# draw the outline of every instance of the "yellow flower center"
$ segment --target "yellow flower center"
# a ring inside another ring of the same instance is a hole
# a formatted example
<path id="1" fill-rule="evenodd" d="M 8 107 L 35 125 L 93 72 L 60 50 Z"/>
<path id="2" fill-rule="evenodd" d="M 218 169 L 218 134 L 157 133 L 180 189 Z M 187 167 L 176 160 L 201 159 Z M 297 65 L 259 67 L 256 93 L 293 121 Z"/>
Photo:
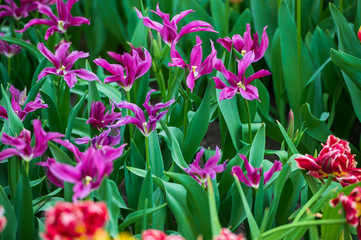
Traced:
<path id="1" fill-rule="evenodd" d="M 144 131 L 147 135 L 149 133 L 147 127 L 147 122 L 145 122 L 141 125 L 143 125 Z"/>
<path id="2" fill-rule="evenodd" d="M 246 50 L 242 50 L 241 53 L 242 57 L 243 56 L 245 55 L 247 51 Z"/>
<path id="3" fill-rule="evenodd" d="M 196 71 L 197 67 L 198 66 L 192 66 L 192 71 L 195 78 L 198 76 L 198 72 Z"/>
<path id="4" fill-rule="evenodd" d="M 58 22 L 58 29 L 63 33 L 67 31 L 64 29 L 64 21 L 60 20 Z"/>
<path id="5" fill-rule="evenodd" d="M 88 185 L 92 182 L 93 178 L 89 176 L 86 176 L 85 179 L 85 185 Z"/>
<path id="6" fill-rule="evenodd" d="M 245 91 L 246 89 L 246 87 L 242 81 L 241 81 L 237 83 L 238 88 L 239 87 Z"/>

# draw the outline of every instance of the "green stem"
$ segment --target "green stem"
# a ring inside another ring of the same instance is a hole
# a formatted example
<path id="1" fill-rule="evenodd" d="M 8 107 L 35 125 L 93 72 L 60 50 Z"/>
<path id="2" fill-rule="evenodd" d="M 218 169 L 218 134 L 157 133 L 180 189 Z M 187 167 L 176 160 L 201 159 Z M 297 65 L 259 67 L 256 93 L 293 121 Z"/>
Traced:
<path id="1" fill-rule="evenodd" d="M 129 130 L 129 142 L 130 142 L 133 136 L 133 126 L 130 124 L 128 124 Z M 130 104 L 131 102 L 130 95 L 130 91 L 126 91 L 127 100 Z M 129 109 L 128 108 L 127 112 L 130 117 L 131 115 L 131 110 Z"/>
<path id="2" fill-rule="evenodd" d="M 160 71 L 158 71 L 157 67 L 154 63 L 152 64 L 154 75 L 155 73 L 156 79 L 160 88 L 163 101 L 166 101 L 166 90 L 164 78 L 163 74 L 160 68 Z"/>
<path id="3" fill-rule="evenodd" d="M 25 161 L 25 169 L 28 176 L 29 174 L 29 161 Z"/>
<path id="4" fill-rule="evenodd" d="M 58 111 L 60 108 L 61 102 L 61 98 L 62 84 L 61 85 L 62 81 L 62 77 L 59 77 L 57 92 L 58 100 L 57 98 L 58 102 L 57 100 L 58 104 Z"/>
<path id="5" fill-rule="evenodd" d="M 294 220 L 294 223 L 298 222 L 300 219 L 309 208 L 316 200 L 320 198 L 322 193 L 328 188 L 333 180 L 333 177 L 329 177 L 327 180 L 327 181 L 319 190 L 302 208 L 297 215 Z"/>
<path id="6" fill-rule="evenodd" d="M 251 120 L 250 110 L 248 100 L 245 99 L 246 106 L 248 119 L 248 123 L 249 137 L 250 144 L 252 144 L 253 139 L 252 135 Z"/>
<path id="7" fill-rule="evenodd" d="M 343 10 L 343 0 L 339 0 L 339 5 L 340 11 L 342 14 Z"/>
<path id="8" fill-rule="evenodd" d="M 186 96 L 184 98 L 185 103 L 184 108 L 184 120 L 183 118 L 184 126 L 184 130 L 183 132 L 184 136 L 183 134 L 184 139 L 185 139 L 187 131 L 188 123 L 188 103 L 189 93 L 189 89 L 187 89 L 186 94 Z"/>
<path id="9" fill-rule="evenodd" d="M 320 21 L 323 12 L 324 0 L 320 0 L 319 3 L 319 19 Z"/>
<path id="10" fill-rule="evenodd" d="M 298 72 L 300 78 L 302 73 L 301 55 L 301 0 L 297 0 L 297 46 L 298 64 Z"/>
<path id="11" fill-rule="evenodd" d="M 12 58 L 8 57 L 8 71 L 9 83 L 11 80 L 11 59 Z"/>
<path id="12" fill-rule="evenodd" d="M 146 157 L 146 170 L 150 169 L 149 153 L 149 138 L 147 137 L 145 137 Z"/>

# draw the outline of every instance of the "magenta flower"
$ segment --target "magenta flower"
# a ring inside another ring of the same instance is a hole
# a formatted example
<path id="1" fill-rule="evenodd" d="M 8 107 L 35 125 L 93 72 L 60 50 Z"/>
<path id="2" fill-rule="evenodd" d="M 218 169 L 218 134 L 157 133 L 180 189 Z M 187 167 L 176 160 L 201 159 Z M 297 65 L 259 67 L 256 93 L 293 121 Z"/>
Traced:
<path id="1" fill-rule="evenodd" d="M 14 56 L 15 55 L 20 53 L 22 48 L 19 46 L 15 44 L 10 45 L 10 44 L 3 40 L 0 40 L 0 54 L 4 54 L 7 58 L 10 58 Z M 0 33 L 0 36 L 4 36 L 4 33 Z"/>
<path id="2" fill-rule="evenodd" d="M 25 119 L 27 114 L 41 108 L 47 108 L 48 106 L 46 103 L 45 105 L 41 99 L 40 93 L 36 95 L 35 101 L 32 101 L 28 103 L 24 106 L 25 103 L 27 98 L 26 93 L 26 88 L 21 92 L 13 86 L 11 85 L 9 90 L 12 96 L 11 103 L 12 107 L 14 111 L 21 120 L 22 121 Z M 0 106 L 0 117 L 4 118 L 8 118 L 6 110 L 4 107 Z"/>
<path id="3" fill-rule="evenodd" d="M 178 22 L 191 12 L 194 12 L 194 10 L 187 10 L 180 13 L 173 17 L 171 21 L 169 18 L 169 14 L 163 13 L 159 8 L 159 2 L 157 5 L 156 11 L 151 11 L 163 19 L 163 24 L 159 23 L 160 22 L 153 21 L 148 17 L 143 17 L 142 13 L 136 8 L 135 9 L 139 18 L 143 20 L 143 24 L 147 27 L 157 31 L 160 35 L 165 43 L 169 45 L 173 42 L 175 43 L 179 41 L 182 36 L 189 33 L 203 31 L 216 32 L 212 26 L 212 25 L 206 22 L 198 20 L 190 22 L 183 27 L 178 34 L 178 28 L 177 26 Z"/>
<path id="4" fill-rule="evenodd" d="M 247 52 L 253 51 L 255 55 L 253 62 L 257 62 L 259 60 L 264 56 L 265 52 L 268 47 L 269 43 L 268 37 L 266 31 L 267 27 L 268 26 L 264 27 L 261 41 L 261 44 L 259 44 L 259 37 L 257 32 L 253 35 L 253 39 L 252 41 L 250 24 L 247 24 L 246 31 L 243 36 L 243 38 L 238 34 L 234 35 L 231 40 L 229 37 L 223 38 L 218 39 L 217 42 L 221 44 L 224 47 L 230 52 L 232 48 L 232 44 L 235 50 L 236 50 L 244 56 Z"/>
<path id="5" fill-rule="evenodd" d="M 106 146 L 112 147 L 120 143 L 121 138 L 120 131 L 118 130 L 114 130 L 118 132 L 117 136 L 111 136 L 110 134 L 112 129 L 109 129 L 102 132 L 102 133 L 92 139 L 90 137 L 86 137 L 80 138 L 75 139 L 75 143 L 78 144 L 88 144 L 90 140 L 91 141 L 92 146 L 97 149 L 99 150 L 104 149 L 105 145 Z"/>
<path id="6" fill-rule="evenodd" d="M 73 17 L 71 13 L 71 9 L 74 3 L 80 0 L 68 0 L 66 4 L 61 0 L 56 0 L 57 10 L 59 17 L 54 15 L 50 7 L 46 5 L 42 4 L 38 4 L 38 11 L 43 14 L 49 17 L 51 19 L 33 19 L 28 22 L 24 27 L 24 28 L 16 32 L 21 33 L 26 31 L 30 26 L 37 25 L 46 25 L 50 26 L 47 31 L 45 35 L 45 40 L 48 40 L 49 36 L 53 35 L 55 31 L 56 32 L 65 33 L 69 27 L 74 26 L 81 26 L 82 24 L 86 24 L 90 25 L 90 21 L 86 18 L 82 17 Z"/>
<path id="7" fill-rule="evenodd" d="M 254 80 L 271 74 L 269 71 L 263 69 L 255 73 L 248 77 L 245 76 L 247 69 L 254 60 L 255 56 L 254 52 L 249 52 L 245 54 L 243 59 L 238 61 L 238 77 L 233 73 L 225 69 L 223 62 L 221 60 L 217 59 L 214 67 L 224 75 L 230 85 L 230 87 L 223 83 L 219 77 L 213 77 L 217 89 L 222 89 L 220 96 L 220 100 L 230 99 L 237 93 L 241 94 L 242 97 L 248 100 L 259 99 L 258 89 L 250 84 Z"/>
<path id="8" fill-rule="evenodd" d="M 235 175 L 236 175 L 240 182 L 242 182 L 248 186 L 254 188 L 258 188 L 263 172 L 262 166 L 259 168 L 254 168 L 248 161 L 245 155 L 239 154 L 239 155 L 242 159 L 244 161 L 244 165 L 247 172 L 247 179 L 245 176 L 241 167 L 239 166 L 234 166 L 231 173 Z M 273 166 L 268 171 L 264 173 L 264 184 L 266 184 L 271 178 L 276 171 L 281 171 L 282 167 L 282 163 L 279 161 L 275 161 Z"/>
<path id="9" fill-rule="evenodd" d="M 129 116 L 122 117 L 118 122 L 110 127 L 117 127 L 128 124 L 132 124 L 136 126 L 141 133 L 147 138 L 153 130 L 154 131 L 156 127 L 156 123 L 161 120 L 168 111 L 168 110 L 163 111 L 158 113 L 160 109 L 169 107 L 174 101 L 174 98 L 166 103 L 159 103 L 154 106 L 150 105 L 150 94 L 156 90 L 150 90 L 147 94 L 145 102 L 143 105 L 147 112 L 148 116 L 148 120 L 146 120 L 143 110 L 135 104 L 123 101 L 115 105 L 119 108 L 124 108 L 129 109 L 135 113 L 135 117 Z"/>
<path id="10" fill-rule="evenodd" d="M 113 75 L 105 78 L 104 83 L 115 82 L 120 86 L 126 91 L 129 92 L 136 79 L 137 79 L 144 75 L 150 68 L 152 63 L 152 59 L 148 51 L 144 48 L 144 53 L 138 49 L 132 49 L 131 54 L 127 53 L 123 54 L 123 55 L 112 52 L 108 52 L 109 56 L 118 61 L 122 65 L 116 64 L 110 64 L 104 59 L 99 58 L 94 60 L 94 63 L 110 72 Z"/>
<path id="11" fill-rule="evenodd" d="M 112 109 L 105 113 L 106 108 L 104 104 L 101 102 L 94 102 L 91 104 L 90 117 L 86 123 L 91 125 L 99 130 L 103 129 L 109 125 L 114 123 L 114 121 L 120 119 L 121 117 L 121 113 L 115 112 L 114 111 L 115 107 L 113 103 L 110 103 Z"/>
<path id="12" fill-rule="evenodd" d="M 88 148 L 83 154 L 75 147 L 66 141 L 62 143 L 65 147 L 70 147 L 69 150 L 73 152 L 76 159 L 78 163 L 75 167 L 65 164 L 57 162 L 49 163 L 49 171 L 57 178 L 63 181 L 75 184 L 73 188 L 74 195 L 73 196 L 73 201 L 75 202 L 79 199 L 85 198 L 92 190 L 96 189 L 100 186 L 101 182 L 105 176 L 110 174 L 113 170 L 113 161 L 121 156 L 123 152 L 124 145 L 116 149 L 114 149 L 105 153 L 96 149 L 92 147 Z M 58 141 L 60 143 L 62 142 Z"/>
<path id="13" fill-rule="evenodd" d="M 1 139 L 2 144 L 13 146 L 15 148 L 9 148 L 4 150 L 0 152 L 0 161 L 1 161 L 12 156 L 18 156 L 24 160 L 29 161 L 37 157 L 42 156 L 48 147 L 48 141 L 57 139 L 65 135 L 55 132 L 50 132 L 46 133 L 42 128 L 41 121 L 37 119 L 33 121 L 33 125 L 35 138 L 35 144 L 33 148 L 31 145 L 31 132 L 25 129 L 16 137 L 12 137 L 3 132 Z"/>
<path id="14" fill-rule="evenodd" d="M 48 158 L 46 162 L 40 162 L 35 165 L 39 165 L 44 167 L 48 170 L 46 170 L 46 174 L 51 183 L 52 183 L 56 186 L 62 188 L 64 188 L 64 182 L 56 177 L 55 176 L 51 171 L 50 169 L 51 169 L 52 164 L 56 162 L 54 158 Z"/>
<path id="15" fill-rule="evenodd" d="M 186 64 L 184 60 L 183 60 L 178 52 L 175 48 L 175 43 L 171 47 L 171 53 L 172 63 L 169 63 L 169 66 L 185 68 L 189 69 L 189 73 L 186 80 L 188 88 L 192 91 L 195 85 L 195 80 L 202 76 L 210 73 L 213 71 L 213 67 L 216 60 L 216 55 L 217 53 L 211 40 L 211 44 L 212 50 L 210 54 L 206 58 L 202 63 L 202 46 L 201 48 L 202 41 L 197 35 L 196 40 L 196 45 L 193 47 L 190 58 L 190 64 Z"/>
<path id="16" fill-rule="evenodd" d="M 12 16 L 15 20 L 19 20 L 19 19 L 28 17 L 29 13 L 30 12 L 36 9 L 36 7 L 32 2 L 21 0 L 20 2 L 20 6 L 17 5 L 14 1 L 15 0 L 5 0 L 5 4 L 0 5 L 0 18 L 8 16 Z"/>
<path id="17" fill-rule="evenodd" d="M 77 81 L 77 77 L 85 80 L 92 81 L 96 80 L 99 81 L 98 77 L 93 73 L 85 69 L 71 70 L 75 62 L 80 58 L 85 58 L 90 55 L 81 51 L 74 51 L 70 53 L 68 51 L 71 43 L 66 42 L 66 43 L 61 44 L 55 52 L 55 55 L 46 48 L 42 42 L 37 45 L 39 50 L 55 67 L 48 67 L 42 70 L 38 77 L 38 81 L 44 77 L 50 74 L 54 74 L 63 77 L 67 84 L 70 88 L 74 87 L 74 86 Z"/>
<path id="18" fill-rule="evenodd" d="M 205 150 L 203 147 L 197 154 L 195 160 L 192 164 L 189 165 L 189 168 L 183 168 L 183 170 L 187 173 L 199 183 L 199 184 L 207 186 L 207 178 L 210 177 L 211 179 L 215 179 L 216 175 L 216 173 L 220 173 L 224 171 L 226 167 L 227 163 L 227 160 L 223 163 L 219 165 L 216 164 L 220 161 L 221 154 L 219 149 L 217 145 L 215 155 L 209 158 L 205 164 L 203 170 L 199 165 L 200 159 L 201 159 Z"/>

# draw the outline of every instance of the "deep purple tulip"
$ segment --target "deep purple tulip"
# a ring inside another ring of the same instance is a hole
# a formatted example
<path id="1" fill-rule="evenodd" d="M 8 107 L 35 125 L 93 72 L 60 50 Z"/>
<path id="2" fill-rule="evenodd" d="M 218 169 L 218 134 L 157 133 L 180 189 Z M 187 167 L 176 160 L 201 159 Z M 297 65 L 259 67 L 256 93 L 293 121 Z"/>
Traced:
<path id="1" fill-rule="evenodd" d="M 117 127 L 128 124 L 134 124 L 144 136 L 147 137 L 154 131 L 156 127 L 156 123 L 161 120 L 168 111 L 168 110 L 163 111 L 158 113 L 160 109 L 169 107 L 174 101 L 174 98 L 166 103 L 159 103 L 154 106 L 150 105 L 150 94 L 156 90 L 150 90 L 147 94 L 145 102 L 143 105 L 147 112 L 148 116 L 148 120 L 146 120 L 143 110 L 135 104 L 123 101 L 115 105 L 119 108 L 124 108 L 129 109 L 134 112 L 135 117 L 129 116 L 122 117 L 119 121 L 110 127 Z"/>
<path id="2" fill-rule="evenodd" d="M 12 16 L 15 20 L 19 20 L 19 19 L 28 17 L 29 13 L 30 12 L 36 9 L 36 5 L 31 2 L 22 0 L 20 2 L 20 6 L 17 5 L 14 1 L 15 0 L 4 0 L 5 4 L 0 5 L 0 18 L 8 16 Z"/>
<path id="3" fill-rule="evenodd" d="M 12 96 L 11 103 L 12 107 L 14 111 L 20 119 L 22 121 L 25 119 L 27 114 L 41 108 L 47 108 L 48 106 L 46 103 L 45 105 L 41 99 L 40 93 L 39 95 L 38 93 L 35 99 L 35 100 L 28 103 L 23 107 L 25 103 L 27 98 L 26 93 L 26 88 L 21 92 L 13 86 L 11 85 L 9 90 Z M 8 119 L 7 113 L 4 107 L 0 106 L 0 117 Z"/>
<path id="4" fill-rule="evenodd" d="M 144 47 L 144 53 L 138 48 L 133 48 L 130 54 L 125 52 L 123 55 L 112 52 L 108 52 L 109 56 L 122 64 L 110 64 L 104 59 L 99 58 L 94 60 L 94 63 L 110 72 L 113 75 L 105 78 L 104 83 L 115 82 L 120 86 L 126 91 L 129 92 L 136 79 L 137 79 L 144 75 L 150 68 L 152 63 L 152 59 L 148 51 Z"/>
<path id="5" fill-rule="evenodd" d="M 78 144 L 88 144 L 90 140 L 92 145 L 95 148 L 100 149 L 98 150 L 104 149 L 105 146 L 110 147 L 112 147 L 120 143 L 121 138 L 120 131 L 118 130 L 114 130 L 118 132 L 117 136 L 111 136 L 110 133 L 112 129 L 109 129 L 102 132 L 102 133 L 92 139 L 90 137 L 86 137 L 80 138 L 75 139 L 75 143 Z"/>
<path id="6" fill-rule="evenodd" d="M 55 176 L 50 169 L 51 169 L 52 164 L 56 162 L 54 158 L 48 158 L 46 162 L 40 162 L 35 165 L 39 165 L 44 167 L 48 170 L 46 170 L 46 174 L 51 183 L 52 183 L 56 186 L 62 188 L 64 188 L 64 182 L 56 177 Z"/>
<path id="7" fill-rule="evenodd" d="M 195 80 L 202 76 L 210 73 L 213 71 L 213 67 L 216 60 L 216 55 L 217 53 L 215 49 L 212 41 L 210 39 L 212 50 L 211 52 L 202 63 L 203 52 L 202 54 L 202 41 L 197 35 L 196 40 L 196 44 L 193 48 L 191 52 L 190 60 L 190 64 L 186 64 L 184 60 L 183 60 L 178 52 L 175 48 L 175 44 L 172 44 L 171 49 L 171 53 L 172 63 L 169 63 L 169 66 L 185 68 L 189 69 L 189 73 L 186 80 L 187 86 L 193 91 L 195 84 Z"/>
<path id="8" fill-rule="evenodd" d="M 113 170 L 113 161 L 120 157 L 123 154 L 124 144 L 118 148 L 113 148 L 109 147 L 108 150 L 104 151 L 99 150 L 91 146 L 83 153 L 79 151 L 76 147 L 67 141 L 56 141 L 72 151 L 77 161 L 77 165 L 74 167 L 63 163 L 55 162 L 49 164 L 49 171 L 57 178 L 63 181 L 75 184 L 73 190 L 74 193 L 73 198 L 74 203 L 79 199 L 85 198 L 92 190 L 96 189 L 100 186 L 101 182 L 105 176 L 110 174 Z"/>
<path id="9" fill-rule="evenodd" d="M 14 56 L 15 55 L 20 53 L 22 48 L 19 46 L 15 44 L 11 44 L 11 45 L 5 41 L 4 40 L 0 40 L 0 54 L 4 54 L 7 58 L 10 58 Z M 4 35 L 4 33 L 0 33 L 0 36 L 3 37 Z"/>
<path id="10" fill-rule="evenodd" d="M 215 155 L 209 158 L 205 164 L 203 170 L 199 165 L 200 159 L 201 159 L 205 150 L 203 147 L 197 154 L 195 160 L 192 164 L 189 165 L 189 168 L 184 168 L 183 170 L 187 173 L 199 183 L 199 184 L 207 186 L 207 178 L 210 177 L 211 179 L 215 179 L 216 175 L 216 173 L 220 173 L 224 171 L 226 167 L 227 163 L 227 161 L 219 165 L 217 165 L 220 159 L 221 155 L 221 154 L 219 149 L 217 145 Z"/>
<path id="11" fill-rule="evenodd" d="M 217 42 L 219 43 L 229 51 L 231 51 L 233 45 L 234 49 L 236 50 L 244 56 L 247 52 L 253 51 L 255 55 L 254 62 L 258 61 L 264 56 L 265 52 L 268 47 L 269 43 L 268 37 L 266 31 L 267 27 L 268 26 L 264 27 L 261 41 L 261 44 L 259 44 L 259 37 L 257 32 L 253 35 L 253 39 L 252 41 L 250 24 L 247 24 L 246 31 L 243 36 L 243 39 L 242 36 L 238 34 L 234 35 L 231 40 L 229 37 L 223 38 L 218 39 Z"/>
<path id="12" fill-rule="evenodd" d="M 245 155 L 239 154 L 239 155 L 242 159 L 244 161 L 244 165 L 247 172 L 247 179 L 245 176 L 240 166 L 234 166 L 231 173 L 236 175 L 240 182 L 242 182 L 248 186 L 254 188 L 258 188 L 261 179 L 262 171 L 262 166 L 259 168 L 254 168 L 248 161 Z M 276 171 L 281 171 L 282 167 L 282 163 L 279 161 L 275 161 L 273 166 L 268 171 L 264 173 L 264 184 L 266 184 L 271 178 Z"/>
<path id="13" fill-rule="evenodd" d="M 65 5 L 64 0 L 56 0 L 57 10 L 59 17 L 54 14 L 49 6 L 42 4 L 38 4 L 38 11 L 43 14 L 49 17 L 51 19 L 33 19 L 28 22 L 22 30 L 16 31 L 21 33 L 27 30 L 30 26 L 37 25 L 48 25 L 49 27 L 45 35 L 45 40 L 48 40 L 49 36 L 53 35 L 55 31 L 56 32 L 65 33 L 69 27 L 74 26 L 81 26 L 82 24 L 86 24 L 90 25 L 90 21 L 86 18 L 82 17 L 73 17 L 71 13 L 71 9 L 74 3 L 80 0 L 68 0 Z"/>
<path id="14" fill-rule="evenodd" d="M 37 157 L 42 156 L 48 147 L 48 141 L 57 139 L 65 135 L 58 133 L 54 132 L 50 132 L 46 133 L 42 128 L 41 121 L 36 119 L 37 120 L 33 120 L 33 124 L 35 139 L 35 144 L 32 148 L 31 141 L 31 132 L 25 129 L 16 137 L 12 137 L 4 133 L 1 138 L 1 142 L 6 145 L 9 145 L 15 148 L 8 148 L 0 152 L 0 161 L 1 161 L 12 156 L 18 156 L 24 160 L 29 161 Z"/>
<path id="15" fill-rule="evenodd" d="M 193 32 L 206 31 L 212 32 L 216 32 L 212 26 L 212 25 L 206 22 L 198 20 L 190 22 L 183 27 L 178 34 L 178 28 L 177 26 L 178 22 L 191 12 L 195 12 L 192 9 L 184 11 L 179 14 L 175 15 L 171 21 L 169 14 L 162 12 L 159 7 L 159 3 L 158 3 L 155 11 L 151 11 L 163 19 L 163 24 L 159 23 L 160 22 L 153 21 L 148 17 L 143 17 L 142 13 L 136 8 L 135 9 L 139 18 L 143 20 L 143 24 L 147 27 L 155 30 L 160 33 L 160 35 L 165 43 L 169 45 L 174 42 L 174 43 L 178 42 L 180 38 L 186 34 Z"/>
<path id="16" fill-rule="evenodd" d="M 90 116 L 86 123 L 91 125 L 99 130 L 106 128 L 109 125 L 113 124 L 115 120 L 117 120 L 121 118 L 121 113 L 119 112 L 114 112 L 115 107 L 113 103 L 111 103 L 111 110 L 105 113 L 106 108 L 104 104 L 101 102 L 93 102 L 91 105 Z"/>
<path id="17" fill-rule="evenodd" d="M 220 96 L 220 100 L 230 99 L 237 93 L 241 94 L 242 97 L 248 100 L 259 99 L 258 89 L 250 84 L 254 80 L 265 76 L 270 75 L 270 72 L 266 70 L 261 70 L 255 73 L 248 77 L 245 76 L 247 69 L 254 60 L 255 55 L 253 52 L 249 52 L 244 55 L 243 59 L 238 61 L 238 76 L 231 72 L 226 69 L 222 61 L 217 59 L 214 67 L 224 75 L 228 82 L 229 82 L 230 86 L 228 86 L 224 83 L 222 81 L 219 77 L 213 77 L 217 89 L 222 89 Z"/>
<path id="18" fill-rule="evenodd" d="M 85 69 L 71 70 L 75 62 L 80 58 L 85 58 L 90 55 L 81 51 L 74 51 L 70 53 L 68 51 L 71 43 L 65 42 L 59 46 L 55 52 L 55 55 L 46 48 L 42 42 L 37 45 L 39 50 L 55 67 L 48 67 L 42 70 L 42 71 L 38 76 L 38 81 L 44 77 L 50 74 L 54 74 L 63 77 L 67 84 L 70 88 L 74 87 L 74 86 L 77 81 L 77 77 L 85 80 L 92 81 L 96 80 L 99 81 L 98 77 L 93 73 Z"/>

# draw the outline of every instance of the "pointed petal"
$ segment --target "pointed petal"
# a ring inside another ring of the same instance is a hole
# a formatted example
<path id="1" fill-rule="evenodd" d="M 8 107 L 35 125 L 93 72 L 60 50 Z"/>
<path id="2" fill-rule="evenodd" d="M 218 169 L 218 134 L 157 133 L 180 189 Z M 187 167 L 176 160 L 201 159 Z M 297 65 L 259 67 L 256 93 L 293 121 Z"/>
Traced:
<path id="1" fill-rule="evenodd" d="M 64 80 L 70 88 L 73 88 L 74 87 L 76 82 L 77 82 L 77 78 L 75 73 L 69 73 L 65 75 L 64 76 Z"/>
<path id="2" fill-rule="evenodd" d="M 281 171 L 282 167 L 282 163 L 279 161 L 275 161 L 272 167 L 268 171 L 264 173 L 264 183 L 266 184 L 271 178 L 273 174 L 277 171 Z"/>
<path id="3" fill-rule="evenodd" d="M 47 49 L 44 45 L 44 43 L 39 43 L 37 46 L 40 52 L 54 65 L 56 69 L 60 68 L 60 64 L 59 59 L 57 59 L 55 55 Z"/>
<path id="4" fill-rule="evenodd" d="M 245 76 L 246 71 L 249 66 L 253 62 L 254 58 L 255 57 L 254 52 L 248 52 L 244 55 L 243 59 L 239 60 L 238 65 L 238 77 L 242 77 Z"/>
<path id="5" fill-rule="evenodd" d="M 183 36 L 186 34 L 193 32 L 206 31 L 212 32 L 216 32 L 217 33 L 212 26 L 212 25 L 206 22 L 198 20 L 196 20 L 186 24 L 180 31 L 177 40 L 178 40 Z"/>
<path id="6" fill-rule="evenodd" d="M 28 28 L 34 25 L 45 25 L 52 26 L 53 24 L 53 22 L 51 20 L 47 19 L 34 19 L 30 20 L 27 24 L 26 23 L 23 29 L 19 30 L 18 30 L 15 32 L 21 33 L 25 32 Z"/>
<path id="7" fill-rule="evenodd" d="M 77 69 L 79 70 L 74 70 L 73 73 L 74 73 L 81 79 L 89 81 L 93 81 L 96 80 L 100 82 L 100 81 L 97 76 L 93 73 L 87 70 L 83 69 Z"/>
<path id="8" fill-rule="evenodd" d="M 251 85 L 247 85 L 246 88 L 246 90 L 241 89 L 243 88 L 238 88 L 239 91 L 242 97 L 248 100 L 251 100 L 258 99 L 260 102 L 259 97 L 258 90 L 255 86 Z"/>
<path id="9" fill-rule="evenodd" d="M 64 58 L 63 63 L 64 67 L 65 65 L 67 69 L 71 69 L 76 61 L 81 58 L 85 58 L 89 57 L 89 53 L 86 53 L 82 51 L 74 51 L 72 52 Z"/>
<path id="10" fill-rule="evenodd" d="M 84 17 L 72 17 L 70 23 L 68 23 L 72 26 L 82 26 L 80 25 L 84 24 L 90 25 L 90 20 Z"/>
<path id="11" fill-rule="evenodd" d="M 153 21 L 148 17 L 143 17 L 142 13 L 136 8 L 135 9 L 137 13 L 138 18 L 139 18 L 143 20 L 143 24 L 147 27 L 155 30 L 159 32 L 161 32 L 163 27 L 163 25 L 157 22 Z"/>
<path id="12" fill-rule="evenodd" d="M 240 166 L 234 166 L 232 169 L 231 173 L 237 176 L 237 177 L 239 181 L 244 183 L 246 185 L 250 187 L 252 187 L 252 184 L 250 182 L 245 176 Z"/>
<path id="13" fill-rule="evenodd" d="M 49 166 L 49 168 L 54 175 L 56 177 L 66 182 L 72 183 L 76 183 L 80 181 L 81 181 L 81 175 L 80 171 L 76 168 L 69 165 L 57 162 L 55 162 Z"/>
<path id="14" fill-rule="evenodd" d="M 202 42 L 198 35 L 197 37 L 196 35 L 196 44 L 193 48 L 191 52 L 190 59 L 190 66 L 192 67 L 194 66 L 198 68 L 200 67 L 202 60 L 202 45 L 201 47 Z M 199 71 L 199 69 L 196 69 L 196 71 Z M 190 69 L 191 71 L 193 70 L 191 69 Z"/>
<path id="15" fill-rule="evenodd" d="M 248 84 L 254 80 L 259 78 L 272 74 L 267 70 L 262 69 L 262 70 L 259 71 L 253 74 L 249 77 L 245 79 L 245 84 Z"/>
<path id="16" fill-rule="evenodd" d="M 57 70 L 53 67 L 46 67 L 48 68 L 44 68 L 38 76 L 38 80 L 36 81 L 39 81 L 44 77 L 48 75 L 53 74 L 58 75 L 57 72 Z"/>
<path id="17" fill-rule="evenodd" d="M 237 92 L 237 88 L 234 88 L 226 86 L 221 92 L 220 95 L 220 101 L 221 101 L 225 99 L 230 99 L 234 97 L 234 96 Z"/>
<path id="18" fill-rule="evenodd" d="M 8 158 L 12 156 L 20 156 L 19 152 L 17 152 L 19 151 L 13 148 L 9 148 L 7 149 L 6 149 L 0 152 L 0 163 L 3 160 Z"/>

